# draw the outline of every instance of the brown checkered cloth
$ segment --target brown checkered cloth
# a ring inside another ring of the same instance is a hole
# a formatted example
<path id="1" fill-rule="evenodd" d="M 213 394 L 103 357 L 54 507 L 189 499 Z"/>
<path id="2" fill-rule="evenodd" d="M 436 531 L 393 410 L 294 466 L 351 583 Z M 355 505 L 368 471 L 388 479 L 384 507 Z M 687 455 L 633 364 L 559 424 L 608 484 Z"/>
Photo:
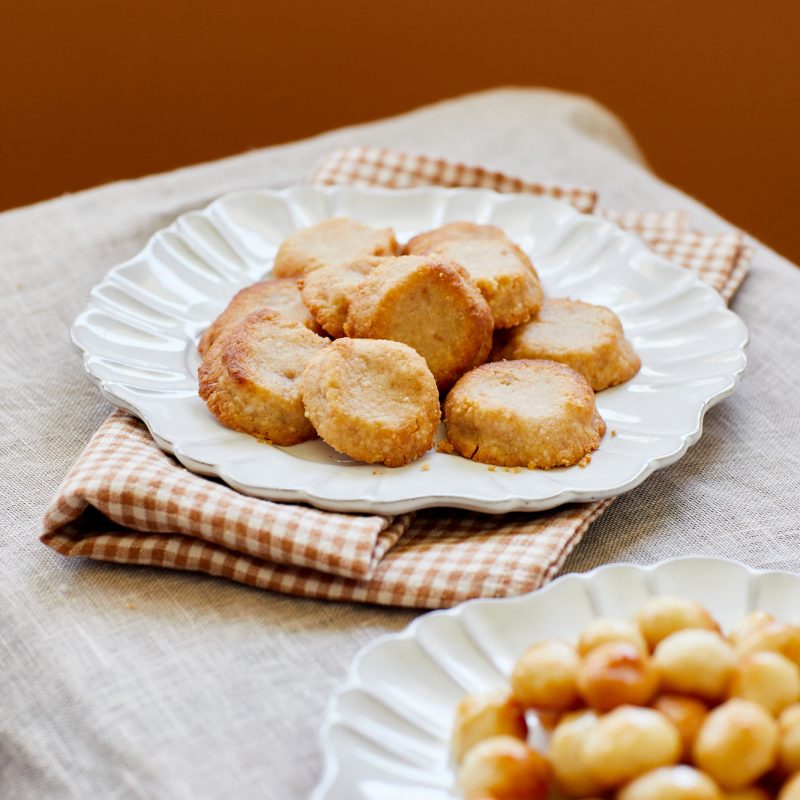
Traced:
<path id="1" fill-rule="evenodd" d="M 62 554 L 115 562 L 204 572 L 265 589 L 309 597 L 427 608 L 447 607 L 469 598 L 517 595 L 538 587 L 553 577 L 587 528 L 614 500 L 564 506 L 554 511 L 493 516 L 448 509 L 436 509 L 392 517 L 339 514 L 247 497 L 218 482 L 191 473 L 158 448 L 141 422 L 118 410 L 102 425 L 61 485 L 45 517 L 42 541 Z M 589 189 L 535 183 L 474 167 L 381 149 L 357 147 L 335 152 L 314 171 L 313 182 L 404 187 L 420 185 L 479 186 L 502 191 L 541 194 L 566 199 L 582 211 L 593 211 L 597 195 Z M 656 251 L 691 270 L 730 300 L 747 272 L 750 253 L 739 233 L 708 235 L 690 231 L 684 212 L 600 212 L 606 217 L 639 235 Z"/>

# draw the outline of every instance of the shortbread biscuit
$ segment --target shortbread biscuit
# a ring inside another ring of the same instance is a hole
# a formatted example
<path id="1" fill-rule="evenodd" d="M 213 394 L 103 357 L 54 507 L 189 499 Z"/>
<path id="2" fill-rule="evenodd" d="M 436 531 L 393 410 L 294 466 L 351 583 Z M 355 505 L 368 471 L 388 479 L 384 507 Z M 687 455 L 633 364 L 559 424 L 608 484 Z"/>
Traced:
<path id="1" fill-rule="evenodd" d="M 274 260 L 273 272 L 278 277 L 298 277 L 325 266 L 346 263 L 372 256 L 396 256 L 399 248 L 392 228 L 376 229 L 348 218 L 331 218 L 297 231 L 286 238 L 281 245 Z"/>
<path id="2" fill-rule="evenodd" d="M 439 397 L 435 381 L 423 358 L 408 345 L 391 341 L 341 338 L 319 352 L 303 372 L 300 384 L 306 415 L 323 440 L 337 450 L 355 459 L 369 463 L 381 463 L 391 467 L 401 466 L 419 457 L 432 447 L 440 416 Z"/>
<path id="3" fill-rule="evenodd" d="M 300 323 L 287 319 L 274 310 L 255 311 L 241 323 L 221 335 L 207 352 L 198 371 L 200 396 L 224 426 L 282 445 L 291 445 L 317 437 L 305 415 L 300 395 L 299 377 L 305 367 L 317 353 L 329 344 L 328 340 L 313 333 Z"/>
<path id="4" fill-rule="evenodd" d="M 301 323 L 306 327 L 318 333 L 322 331 L 302 301 L 296 279 L 274 279 L 270 278 L 253 284 L 239 291 L 232 299 L 227 307 L 205 332 L 199 342 L 198 349 L 201 355 L 205 354 L 214 342 L 221 334 L 240 323 L 252 313 L 259 310 L 268 309 L 278 312 L 284 317 Z"/>
<path id="5" fill-rule="evenodd" d="M 434 256 L 448 262 L 455 262 L 464 267 L 489 304 L 496 328 L 508 328 L 525 322 L 537 313 L 542 301 L 542 290 L 536 271 L 525 253 L 496 226 L 457 222 L 419 235 L 410 240 L 404 250 L 410 254 Z"/>
<path id="6" fill-rule="evenodd" d="M 596 392 L 628 380 L 638 372 L 641 361 L 626 338 L 619 318 L 609 308 L 564 298 L 545 299 L 537 319 L 508 331 L 498 332 L 491 360 L 546 359 L 564 363 L 584 376 Z"/>
<path id="7" fill-rule="evenodd" d="M 386 259 L 371 271 L 352 294 L 347 318 L 344 327 L 346 334 L 352 337 L 400 341 L 412 347 L 424 357 L 440 389 L 447 389 L 465 372 L 485 361 L 491 348 L 492 318 L 488 305 L 462 268 L 430 257 L 405 256 Z"/>
<path id="8" fill-rule="evenodd" d="M 605 424 L 596 409 L 594 393 L 582 375 L 562 364 L 540 360 L 520 360 L 486 364 L 464 375 L 448 394 L 444 405 L 448 444 L 463 456 L 484 463 L 512 467 L 547 468 L 573 465 L 597 448 L 605 431 Z"/>
<path id="9" fill-rule="evenodd" d="M 377 256 L 345 264 L 322 267 L 307 274 L 299 279 L 302 301 L 318 325 L 328 334 L 337 338 L 345 336 L 344 327 L 353 291 L 382 259 Z"/>

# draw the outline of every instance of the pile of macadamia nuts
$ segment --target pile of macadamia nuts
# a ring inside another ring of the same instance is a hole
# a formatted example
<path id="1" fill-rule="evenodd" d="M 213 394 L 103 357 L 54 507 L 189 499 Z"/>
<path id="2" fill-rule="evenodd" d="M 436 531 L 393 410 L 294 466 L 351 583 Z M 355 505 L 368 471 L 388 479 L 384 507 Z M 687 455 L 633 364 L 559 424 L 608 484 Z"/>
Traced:
<path id="1" fill-rule="evenodd" d="M 452 738 L 452 756 L 458 767 L 458 785 L 466 800 L 542 800 L 552 787 L 568 798 L 616 797 L 620 800 L 800 800 L 800 626 L 781 622 L 765 612 L 750 613 L 725 637 L 707 610 L 693 600 L 661 596 L 648 600 L 630 621 L 600 618 L 586 626 L 575 645 L 563 640 L 542 640 L 529 647 L 515 663 L 510 679 L 510 691 L 465 697 L 457 708 Z M 550 732 L 546 753 L 541 753 L 528 744 L 529 731 L 538 716 L 539 725 Z"/>

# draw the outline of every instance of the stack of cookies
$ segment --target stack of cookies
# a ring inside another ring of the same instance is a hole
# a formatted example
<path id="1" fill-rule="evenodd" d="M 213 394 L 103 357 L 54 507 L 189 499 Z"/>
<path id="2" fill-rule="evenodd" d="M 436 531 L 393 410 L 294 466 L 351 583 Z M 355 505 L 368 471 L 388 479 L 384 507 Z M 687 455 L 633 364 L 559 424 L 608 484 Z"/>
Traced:
<path id="1" fill-rule="evenodd" d="M 222 424 L 279 445 L 293 445 L 319 436 L 331 447 L 359 461 L 395 467 L 409 463 L 433 447 L 443 404 L 446 435 L 438 449 L 488 464 L 509 467 L 548 468 L 583 463 L 598 446 L 606 427 L 595 406 L 595 392 L 630 379 L 641 364 L 624 335 L 620 321 L 609 309 L 567 299 L 544 299 L 537 272 L 524 252 L 497 227 L 456 221 L 414 237 L 401 249 L 392 229 L 375 229 L 348 218 L 332 218 L 296 232 L 282 242 L 270 277 L 240 291 L 200 339 L 200 395 Z"/>

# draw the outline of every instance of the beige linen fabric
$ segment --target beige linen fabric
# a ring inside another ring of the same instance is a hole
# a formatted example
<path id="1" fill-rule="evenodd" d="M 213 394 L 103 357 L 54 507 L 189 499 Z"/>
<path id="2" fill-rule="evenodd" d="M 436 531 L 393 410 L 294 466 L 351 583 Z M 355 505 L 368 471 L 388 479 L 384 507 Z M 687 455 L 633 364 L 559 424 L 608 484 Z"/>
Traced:
<path id="1" fill-rule="evenodd" d="M 46 515 L 43 541 L 64 555 L 201 572 L 261 588 L 309 597 L 439 609 L 474 597 L 501 597 L 531 591 L 553 577 L 591 522 L 611 504 L 610 500 L 571 506 L 536 514 L 483 515 L 454 510 L 428 511 L 392 517 L 328 514 L 298 506 L 245 498 L 226 487 L 191 474 L 161 452 L 141 424 L 117 412 L 102 426 L 65 480 Z M 596 192 L 582 188 L 527 182 L 496 171 L 383 148 L 355 147 L 336 151 L 325 158 L 311 178 L 315 183 L 375 185 L 394 188 L 417 185 L 479 186 L 505 192 L 526 192 L 566 199 L 580 209 L 590 212 L 596 203 Z M 730 298 L 744 277 L 750 255 L 740 234 L 700 234 L 689 230 L 686 214 L 609 211 L 606 216 L 629 228 Z"/>
<path id="2" fill-rule="evenodd" d="M 461 98 L 400 117 L 138 181 L 124 182 L 0 215 L 0 462 L 3 474 L 0 531 L 0 795 L 22 800 L 284 798 L 306 798 L 321 773 L 318 729 L 329 692 L 341 682 L 356 650 L 379 634 L 400 629 L 414 617 L 412 612 L 361 604 L 326 603 L 267 592 L 198 574 L 64 558 L 37 541 L 42 517 L 63 476 L 112 409 L 83 374 L 67 332 L 90 290 L 112 265 L 138 253 L 149 236 L 186 209 L 200 207 L 227 190 L 298 184 L 327 152 L 360 144 L 433 154 L 538 181 L 596 187 L 606 208 L 688 211 L 694 228 L 717 234 L 733 228 L 697 202 L 660 181 L 643 166 L 629 135 L 609 113 L 587 99 L 543 91 L 502 90 Z M 732 304 L 751 329 L 750 367 L 736 393 L 707 414 L 702 438 L 682 460 L 617 500 L 587 531 L 563 569 L 586 570 L 609 561 L 649 562 L 681 555 L 705 554 L 736 558 L 758 567 L 800 570 L 800 407 L 800 271 L 766 247 L 756 245 L 751 271 Z"/>

